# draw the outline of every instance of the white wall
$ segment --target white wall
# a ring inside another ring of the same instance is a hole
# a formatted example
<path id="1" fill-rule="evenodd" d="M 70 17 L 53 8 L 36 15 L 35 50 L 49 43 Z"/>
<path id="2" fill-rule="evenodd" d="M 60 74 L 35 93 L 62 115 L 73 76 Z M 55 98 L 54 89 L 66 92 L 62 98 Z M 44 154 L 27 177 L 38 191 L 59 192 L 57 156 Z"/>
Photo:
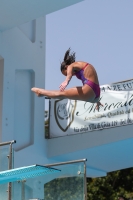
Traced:
<path id="1" fill-rule="evenodd" d="M 33 22 L 30 22 L 24 25 L 2 32 L 1 35 L 2 46 L 1 51 L 1 55 L 4 59 L 4 81 L 3 104 L 3 112 L 2 131 L 2 135 L 1 142 L 15 140 L 18 142 L 14 145 L 15 151 L 15 167 L 20 166 L 38 163 L 47 163 L 47 160 L 44 154 L 46 152 L 46 148 L 47 142 L 44 138 L 44 98 L 37 98 L 30 90 L 32 86 L 44 87 L 45 79 L 45 25 L 45 17 L 42 17 Z"/>

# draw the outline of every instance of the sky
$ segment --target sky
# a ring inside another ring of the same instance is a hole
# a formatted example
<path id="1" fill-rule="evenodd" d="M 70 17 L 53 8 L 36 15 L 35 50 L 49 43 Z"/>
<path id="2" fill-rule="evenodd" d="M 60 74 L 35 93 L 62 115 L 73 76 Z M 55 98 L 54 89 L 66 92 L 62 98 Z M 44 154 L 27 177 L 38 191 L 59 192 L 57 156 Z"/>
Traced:
<path id="1" fill-rule="evenodd" d="M 133 0 L 84 0 L 84 1 L 63 9 L 50 14 L 46 16 L 46 63 L 45 84 L 45 88 L 51 90 L 58 90 L 59 86 L 66 78 L 61 74 L 60 69 L 60 64 L 63 60 L 64 55 L 66 50 L 70 47 L 72 51 L 76 52 L 76 61 L 84 61 L 89 63 L 93 65 L 97 72 L 99 79 L 100 85 L 116 82 L 133 78 Z M 74 76 L 67 88 L 78 86 L 80 86 L 83 84 Z"/>

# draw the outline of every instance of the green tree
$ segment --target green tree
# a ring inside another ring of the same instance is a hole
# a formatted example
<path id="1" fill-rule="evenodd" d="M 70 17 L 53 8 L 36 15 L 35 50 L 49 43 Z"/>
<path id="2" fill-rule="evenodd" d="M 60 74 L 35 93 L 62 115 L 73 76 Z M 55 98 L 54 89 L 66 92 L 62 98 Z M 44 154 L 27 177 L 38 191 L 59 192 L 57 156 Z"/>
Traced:
<path id="1" fill-rule="evenodd" d="M 118 198 L 120 195 L 124 197 L 126 198 L 124 199 L 129 199 L 133 197 L 133 168 L 127 168 L 129 169 L 120 170 L 115 172 L 107 173 L 109 174 L 105 177 L 99 178 L 88 178 L 87 181 L 87 199 L 90 200 L 118 200 Z"/>
<path id="2" fill-rule="evenodd" d="M 69 177 L 67 178 L 61 178 L 55 179 L 44 185 L 45 200 L 83 200 L 84 187 L 83 186 L 83 177 Z"/>

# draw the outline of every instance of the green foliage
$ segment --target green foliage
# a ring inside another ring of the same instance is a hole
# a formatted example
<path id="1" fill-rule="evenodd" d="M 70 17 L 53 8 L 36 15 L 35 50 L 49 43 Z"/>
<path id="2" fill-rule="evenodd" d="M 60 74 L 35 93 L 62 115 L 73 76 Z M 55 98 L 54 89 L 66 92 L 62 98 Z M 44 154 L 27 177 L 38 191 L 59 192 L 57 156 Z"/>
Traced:
<path id="1" fill-rule="evenodd" d="M 69 178 L 64 178 L 56 179 L 45 184 L 44 186 L 45 200 L 83 200 L 83 191 L 84 193 L 83 178 L 81 177 L 67 177 Z"/>
<path id="2" fill-rule="evenodd" d="M 133 168 L 128 168 L 130 169 L 126 169 L 114 172 L 108 173 L 107 177 L 95 178 L 88 178 L 87 181 L 87 200 L 116 200 L 120 199 L 117 197 L 122 196 L 126 199 L 133 199 Z M 44 188 L 45 194 L 45 200 L 83 200 L 84 187 L 84 183 L 83 178 L 79 177 L 70 177 L 68 178 L 64 178 L 56 179 L 50 182 L 45 184 Z"/>
<path id="3" fill-rule="evenodd" d="M 98 178 L 88 178 L 87 181 L 87 192 L 88 190 L 87 200 L 96 200 L 94 199 L 101 200 L 118 200 L 118 197 L 121 196 L 125 197 L 125 199 L 129 199 L 133 197 L 133 168 L 128 168 L 130 169 L 126 169 L 114 172 L 109 173 L 106 177 Z"/>

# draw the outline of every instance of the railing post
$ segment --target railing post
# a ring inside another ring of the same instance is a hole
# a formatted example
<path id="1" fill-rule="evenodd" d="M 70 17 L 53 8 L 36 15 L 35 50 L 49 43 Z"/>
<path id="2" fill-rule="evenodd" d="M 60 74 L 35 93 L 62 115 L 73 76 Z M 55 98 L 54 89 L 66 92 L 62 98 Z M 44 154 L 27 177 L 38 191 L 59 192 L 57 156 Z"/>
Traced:
<path id="1" fill-rule="evenodd" d="M 84 199 L 87 200 L 87 184 L 86 171 L 86 162 L 84 162 Z"/>
<path id="2" fill-rule="evenodd" d="M 0 146 L 10 145 L 9 148 L 9 155 L 7 155 L 8 159 L 8 170 L 12 169 L 12 144 L 17 142 L 14 140 L 12 140 L 12 141 L 0 143 Z M 12 182 L 8 183 L 8 191 L 7 189 L 8 195 L 8 200 L 11 200 L 12 195 L 11 191 L 12 193 L 12 187 L 11 183 Z"/>
<path id="3" fill-rule="evenodd" d="M 12 169 L 12 143 L 10 143 L 9 152 L 9 156 L 8 157 L 9 159 L 8 164 L 8 168 L 9 170 Z M 12 184 L 10 181 L 8 184 L 8 200 L 11 200 L 12 192 Z"/>

